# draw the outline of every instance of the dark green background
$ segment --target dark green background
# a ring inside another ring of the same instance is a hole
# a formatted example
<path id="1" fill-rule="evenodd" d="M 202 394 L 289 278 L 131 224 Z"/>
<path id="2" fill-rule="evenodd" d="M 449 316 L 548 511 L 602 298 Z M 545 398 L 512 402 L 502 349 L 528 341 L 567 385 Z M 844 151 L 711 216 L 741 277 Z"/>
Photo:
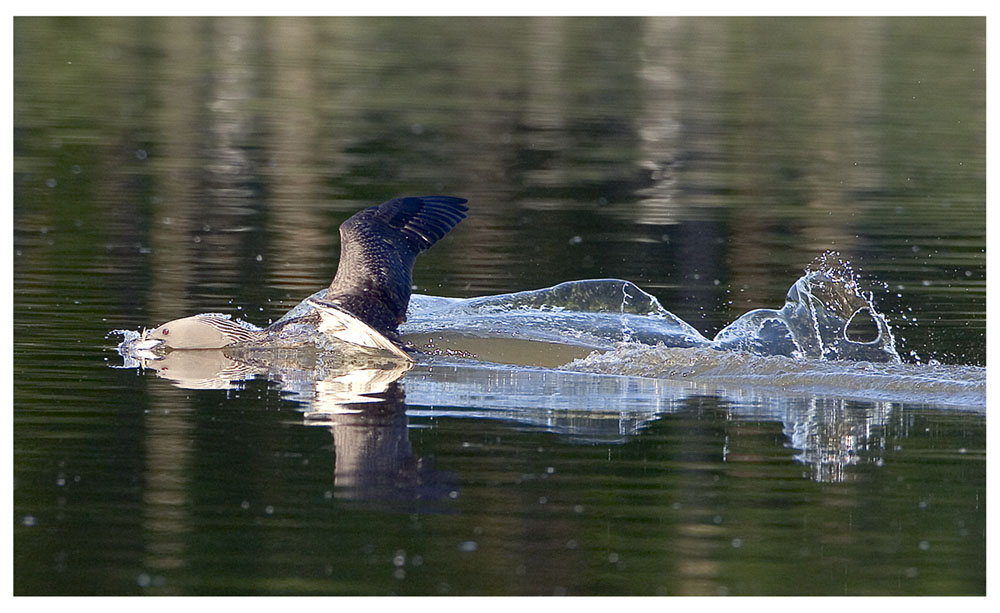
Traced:
<path id="1" fill-rule="evenodd" d="M 468 594 L 981 594 L 985 592 L 985 416 L 937 407 L 835 401 L 835 412 L 887 414 L 839 481 L 816 481 L 796 459 L 772 400 L 695 395 L 620 444 L 601 444 L 497 419 L 410 418 L 414 450 L 455 475 L 461 496 L 432 514 L 365 510 L 326 497 L 336 453 L 328 430 L 303 426 L 297 406 L 260 379 L 239 392 L 184 391 L 146 373 L 109 369 L 107 330 L 140 328 L 190 313 L 224 311 L 263 325 L 330 281 L 337 266 L 338 224 L 357 209 L 397 195 L 443 193 L 470 198 L 470 218 L 419 262 L 414 281 L 423 294 L 469 296 L 536 288 L 574 279 L 609 277 L 631 279 L 708 336 L 753 307 L 780 307 L 785 292 L 814 257 L 833 248 L 860 268 L 906 359 L 985 366 L 985 19 L 238 19 L 16 18 L 14 22 L 14 589 L 17 594 L 249 593 Z M 756 403 L 769 407 L 758 420 L 731 417 Z"/>

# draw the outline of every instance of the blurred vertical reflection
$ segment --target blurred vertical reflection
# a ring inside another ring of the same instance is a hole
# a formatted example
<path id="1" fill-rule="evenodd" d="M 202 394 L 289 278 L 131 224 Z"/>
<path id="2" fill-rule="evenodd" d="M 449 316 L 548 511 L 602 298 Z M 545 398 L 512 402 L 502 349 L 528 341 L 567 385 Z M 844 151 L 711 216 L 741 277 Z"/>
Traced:
<path id="1" fill-rule="evenodd" d="M 264 136 L 270 160 L 267 168 L 262 169 L 268 183 L 270 236 L 265 267 L 269 283 L 293 294 L 307 295 L 319 289 L 315 284 L 316 271 L 334 270 L 335 264 L 331 255 L 337 252 L 339 240 L 331 231 L 332 226 L 321 203 L 333 195 L 324 190 L 324 176 L 311 170 L 319 167 L 316 161 L 329 159 L 334 152 L 327 151 L 326 137 L 343 138 L 338 134 L 331 135 L 331 117 L 321 115 L 322 110 L 339 110 L 340 102 L 337 96 L 328 99 L 320 69 L 321 34 L 316 20 L 283 18 L 268 21 L 265 48 L 270 57 L 270 71 L 266 95 L 270 97 L 287 97 L 280 115 L 270 118 Z"/>
<path id="2" fill-rule="evenodd" d="M 687 320 L 704 317 L 703 332 L 711 333 L 750 307 L 772 304 L 785 280 L 825 248 L 863 256 L 888 273 L 883 281 L 932 298 L 938 323 L 960 333 L 971 311 L 981 332 L 985 264 L 979 244 L 984 237 L 983 105 L 976 36 L 962 36 L 949 48 L 950 30 L 976 34 L 973 20 L 865 19 L 608 19 L 543 17 L 534 19 L 200 19 L 76 20 L 62 23 L 69 45 L 52 45 L 44 20 L 18 22 L 16 91 L 18 202 L 30 185 L 47 207 L 16 206 L 19 227 L 49 227 L 80 220 L 52 213 L 75 201 L 104 220 L 95 226 L 94 244 L 117 244 L 150 236 L 155 251 L 169 245 L 147 287 L 172 295 L 184 287 L 211 310 L 244 305 L 271 319 L 300 297 L 329 283 L 337 262 L 337 224 L 354 210 L 402 194 L 447 192 L 469 197 L 475 212 L 458 240 L 444 243 L 422 260 L 416 283 L 430 292 L 467 296 L 543 287 L 574 278 L 625 277 L 653 290 Z M 949 339 L 928 328 L 909 326 L 915 344 Z M 97 189 L 77 195 L 61 192 L 85 176 Z M 64 87 L 47 101 L 45 83 Z M 110 91 L 113 109 L 97 104 Z M 92 206 L 96 195 L 114 205 Z"/>
<path id="3" fill-rule="evenodd" d="M 13 250 L 15 590 L 26 593 L 368 592 L 469 592 L 499 590 L 641 593 L 655 584 L 683 593 L 810 591 L 814 593 L 985 593 L 984 418 L 908 404 L 836 402 L 788 403 L 757 396 L 719 398 L 703 390 L 674 399 L 650 390 L 648 414 L 603 414 L 611 400 L 589 388 L 574 397 L 510 375 L 471 373 L 464 381 L 406 379 L 407 403 L 427 410 L 420 430 L 407 430 L 398 412 L 379 416 L 380 431 L 345 413 L 341 432 L 307 429 L 280 389 L 249 381 L 248 393 L 173 389 L 167 381 L 106 368 L 107 329 L 142 327 L 197 312 L 222 311 L 262 324 L 329 282 L 337 264 L 339 221 L 360 208 L 400 194 L 452 193 L 470 198 L 472 214 L 459 230 L 420 260 L 414 279 L 421 293 L 463 297 L 543 287 L 574 279 L 618 276 L 648 289 L 671 311 L 710 334 L 752 307 L 773 307 L 817 252 L 836 248 L 891 290 L 882 293 L 903 350 L 950 363 L 986 364 L 986 30 L 984 18 L 746 19 L 477 19 L 17 18 L 13 22 Z M 441 522 L 334 509 L 433 453 L 461 470 L 463 515 Z M 394 551 L 423 554 L 422 567 L 389 568 Z M 658 438 L 683 410 L 680 437 Z M 258 515 L 279 496 L 296 504 Z M 668 387 L 666 379 L 634 379 L 633 384 Z M 592 384 L 621 378 L 578 374 Z"/>

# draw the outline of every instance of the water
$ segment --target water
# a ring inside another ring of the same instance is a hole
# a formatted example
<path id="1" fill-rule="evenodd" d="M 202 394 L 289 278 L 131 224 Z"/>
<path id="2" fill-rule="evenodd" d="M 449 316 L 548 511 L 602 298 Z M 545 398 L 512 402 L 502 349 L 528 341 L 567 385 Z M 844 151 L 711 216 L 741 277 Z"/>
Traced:
<path id="1" fill-rule="evenodd" d="M 985 31 L 983 19 L 256 20 L 17 19 L 14 28 L 14 505 L 14 593 L 19 594 L 985 594 L 985 117 Z M 779 356 L 751 356 L 696 347 L 613 346 L 597 356 L 557 354 L 545 365 L 498 364 L 458 353 L 432 354 L 407 372 L 338 370 L 344 363 L 291 355 L 280 369 L 234 375 L 223 390 L 186 385 L 153 369 L 123 368 L 109 329 L 135 330 L 199 312 L 221 312 L 264 326 L 330 282 L 336 269 L 339 224 L 356 210 L 399 194 L 449 193 L 470 199 L 470 218 L 418 261 L 415 278 L 419 294 L 466 299 L 543 288 L 579 279 L 628 279 L 707 340 L 752 309 L 776 309 L 816 255 L 839 250 L 890 325 L 901 364 Z"/>
<path id="2" fill-rule="evenodd" d="M 414 295 L 399 336 L 412 351 L 404 352 L 382 335 L 372 332 L 382 343 L 342 341 L 325 334 L 319 322 L 305 317 L 326 293 L 324 289 L 302 301 L 266 330 L 222 314 L 197 314 L 196 319 L 234 321 L 235 330 L 254 334 L 227 340 L 225 348 L 174 350 L 187 345 L 147 340 L 147 331 L 113 330 L 107 336 L 120 335 L 121 368 L 145 368 L 186 388 L 234 389 L 255 376 L 263 376 L 293 392 L 306 391 L 303 402 L 310 405 L 313 391 L 347 382 L 345 403 L 365 402 L 364 396 L 384 394 L 387 384 L 404 376 L 416 361 L 441 363 L 441 356 L 463 367 L 502 364 L 708 383 L 729 383 L 855 398 L 925 402 L 983 410 L 985 406 L 986 369 L 974 366 L 903 364 L 888 320 L 875 306 L 871 292 L 862 292 L 849 264 L 829 253 L 819 257 L 789 289 L 782 309 L 755 309 L 741 316 L 710 340 L 661 306 L 656 299 L 628 281 L 608 279 L 565 282 L 552 288 L 467 299 Z M 174 331 L 169 338 L 176 342 L 182 320 L 161 325 Z"/>

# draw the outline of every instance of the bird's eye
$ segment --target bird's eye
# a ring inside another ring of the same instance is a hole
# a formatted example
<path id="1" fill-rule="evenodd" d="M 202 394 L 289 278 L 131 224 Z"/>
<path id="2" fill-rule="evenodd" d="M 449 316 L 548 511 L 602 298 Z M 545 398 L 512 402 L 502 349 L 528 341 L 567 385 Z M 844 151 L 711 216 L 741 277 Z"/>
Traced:
<path id="1" fill-rule="evenodd" d="M 169 334 L 169 329 L 165 328 L 161 331 L 162 335 L 164 335 L 165 336 Z"/>

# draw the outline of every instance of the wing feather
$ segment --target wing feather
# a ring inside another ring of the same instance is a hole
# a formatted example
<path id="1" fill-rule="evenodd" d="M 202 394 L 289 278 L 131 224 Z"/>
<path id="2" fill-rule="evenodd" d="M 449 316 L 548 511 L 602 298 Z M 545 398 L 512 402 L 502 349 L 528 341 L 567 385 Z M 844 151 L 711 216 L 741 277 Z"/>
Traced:
<path id="1" fill-rule="evenodd" d="M 451 231 L 467 215 L 466 199 L 444 196 L 397 198 L 359 212 L 340 225 L 341 255 L 336 275 L 327 292 L 326 299 L 353 314 L 382 333 L 394 335 L 399 324 L 404 321 L 411 292 L 413 266 L 417 255 L 429 248 Z"/>

